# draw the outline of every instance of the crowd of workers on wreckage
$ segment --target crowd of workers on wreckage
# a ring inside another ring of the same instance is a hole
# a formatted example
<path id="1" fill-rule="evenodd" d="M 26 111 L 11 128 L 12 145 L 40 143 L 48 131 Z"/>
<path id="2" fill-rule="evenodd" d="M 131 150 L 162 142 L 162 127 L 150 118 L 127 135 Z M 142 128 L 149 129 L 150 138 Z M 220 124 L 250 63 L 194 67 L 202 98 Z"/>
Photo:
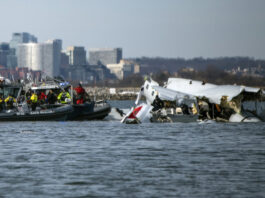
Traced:
<path id="1" fill-rule="evenodd" d="M 80 84 L 72 90 L 74 90 L 73 99 L 71 96 L 70 91 L 70 87 L 63 88 L 56 90 L 51 89 L 49 90 L 35 90 L 29 89 L 28 91 L 22 90 L 21 91 L 18 97 L 19 98 L 15 98 L 15 94 L 10 93 L 9 92 L 7 97 L 5 99 L 3 93 L 0 93 L 0 111 L 7 110 L 14 110 L 15 108 L 15 104 L 21 104 L 26 102 L 28 106 L 29 107 L 30 107 L 32 111 L 35 111 L 37 107 L 45 108 L 45 107 L 57 104 L 57 105 L 64 104 L 69 104 L 73 102 L 73 104 L 82 104 L 86 102 L 90 101 L 89 97 L 82 85 Z"/>
<path id="2" fill-rule="evenodd" d="M 221 100 L 221 105 L 215 104 L 210 103 L 206 98 L 197 99 L 196 104 L 192 102 L 193 103 L 187 104 L 183 103 L 179 104 L 174 101 L 169 101 L 161 100 L 157 94 L 152 104 L 151 103 L 152 107 L 151 114 L 154 115 L 158 115 L 163 118 L 163 114 L 161 114 L 162 109 L 168 110 L 166 109 L 174 110 L 176 114 L 189 115 L 198 115 L 198 119 L 201 120 L 212 120 L 214 119 L 220 121 L 227 121 L 232 114 L 237 112 L 236 111 L 236 110 L 232 108 L 222 108 L 224 107 L 227 100 L 228 99 L 224 96 Z"/>
<path id="3" fill-rule="evenodd" d="M 155 98 L 155 99 L 151 105 L 153 107 L 151 112 L 153 115 L 156 114 L 160 114 L 161 117 L 161 110 L 166 109 L 174 110 L 176 114 L 189 115 L 193 115 L 198 114 L 199 116 L 198 118 L 203 120 L 206 119 L 213 119 L 214 115 L 216 116 L 221 113 L 221 109 L 217 104 L 215 109 L 213 106 L 212 108 L 210 104 L 204 101 L 199 101 L 197 108 L 195 104 L 196 103 L 190 103 L 189 105 L 184 103 L 178 104 L 174 101 L 175 102 L 169 101 L 164 101 L 160 99 L 158 95 Z M 216 111 L 215 112 L 213 115 L 212 110 Z"/>
<path id="4" fill-rule="evenodd" d="M 153 106 L 152 111 L 153 114 L 160 111 L 164 108 L 165 109 L 174 108 L 177 114 L 189 115 L 193 115 L 198 114 L 198 119 L 201 120 L 211 120 L 216 119 L 219 121 L 224 121 L 228 120 L 231 115 L 231 114 L 236 113 L 236 110 L 232 108 L 223 108 L 223 107 L 227 101 L 227 99 L 224 95 L 221 100 L 221 104 L 214 104 L 209 102 L 207 98 L 204 97 L 200 99 L 198 98 L 197 97 L 196 101 L 189 104 L 185 104 L 185 103 L 178 104 L 174 101 L 175 102 L 169 101 L 165 101 L 161 100 L 157 95 L 155 99 L 151 105 Z"/>

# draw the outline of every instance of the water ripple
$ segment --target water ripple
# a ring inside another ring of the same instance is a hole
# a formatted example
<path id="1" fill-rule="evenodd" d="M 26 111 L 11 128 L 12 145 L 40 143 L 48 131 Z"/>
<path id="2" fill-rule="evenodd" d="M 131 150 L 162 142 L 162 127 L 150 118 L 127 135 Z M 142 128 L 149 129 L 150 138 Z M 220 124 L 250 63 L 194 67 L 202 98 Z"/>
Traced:
<path id="1" fill-rule="evenodd" d="M 265 150 L 264 146 L 265 140 L 265 124 L 230 124 L 222 123 L 200 124 L 196 123 L 186 124 L 177 123 L 159 124 L 123 125 L 118 122 L 109 122 L 97 121 L 95 122 L 33 122 L 1 123 L 0 134 L 0 148 L 1 152 L 0 159 L 0 197 L 105 197 L 239 197 L 263 197 L 265 193 Z"/>

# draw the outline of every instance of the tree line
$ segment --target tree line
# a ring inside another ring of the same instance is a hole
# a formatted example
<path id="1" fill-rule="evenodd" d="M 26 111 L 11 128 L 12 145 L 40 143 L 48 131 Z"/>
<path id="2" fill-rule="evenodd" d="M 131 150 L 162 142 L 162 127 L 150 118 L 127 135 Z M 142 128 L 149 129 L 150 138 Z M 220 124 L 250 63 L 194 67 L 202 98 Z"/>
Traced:
<path id="1" fill-rule="evenodd" d="M 143 57 L 141 58 L 130 59 L 132 60 L 141 66 L 141 70 L 139 74 L 134 74 L 126 77 L 122 80 L 118 80 L 108 79 L 102 82 L 98 82 L 95 86 L 122 87 L 139 87 L 144 84 L 144 76 L 151 76 L 155 80 L 161 85 L 166 82 L 169 77 L 178 77 L 191 79 L 203 81 L 220 85 L 227 84 L 232 84 L 249 86 L 258 87 L 265 87 L 265 73 L 263 77 L 257 77 L 245 76 L 233 75 L 224 71 L 231 69 L 240 67 L 241 69 L 259 67 L 265 69 L 265 60 L 257 60 L 253 58 L 247 57 L 231 57 L 209 58 L 205 59 L 200 57 L 191 59 L 175 58 L 162 58 L 158 57 L 154 58 Z M 193 70 L 186 70 L 183 68 L 193 68 Z"/>
<path id="2" fill-rule="evenodd" d="M 136 62 L 140 65 L 141 65 L 141 73 L 143 74 L 156 73 L 160 71 L 167 71 L 171 73 L 176 72 L 180 69 L 183 68 L 188 67 L 193 68 L 196 70 L 205 70 L 209 65 L 213 65 L 217 68 L 221 69 L 222 70 L 226 70 L 235 68 L 240 67 L 243 69 L 246 68 L 251 68 L 260 66 L 260 67 L 265 69 L 265 60 L 258 60 L 253 58 L 247 57 L 230 57 L 208 58 L 204 58 L 200 57 L 191 59 L 177 58 L 165 58 L 157 57 L 153 58 L 143 57 L 142 58 L 138 58 L 130 59 Z"/>

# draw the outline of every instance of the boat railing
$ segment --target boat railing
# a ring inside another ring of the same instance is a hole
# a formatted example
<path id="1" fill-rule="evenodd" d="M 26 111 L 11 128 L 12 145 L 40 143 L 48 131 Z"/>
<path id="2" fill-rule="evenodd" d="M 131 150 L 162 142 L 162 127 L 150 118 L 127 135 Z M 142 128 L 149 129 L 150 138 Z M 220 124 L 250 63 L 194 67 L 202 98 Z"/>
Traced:
<path id="1" fill-rule="evenodd" d="M 40 113 L 43 110 L 48 110 L 55 111 L 53 110 L 59 107 L 65 106 L 67 104 L 41 104 L 37 105 L 36 109 L 34 110 L 32 110 L 32 108 L 29 104 L 25 103 L 16 103 L 14 107 L 15 110 L 19 112 L 27 113 L 32 112 L 36 112 Z"/>

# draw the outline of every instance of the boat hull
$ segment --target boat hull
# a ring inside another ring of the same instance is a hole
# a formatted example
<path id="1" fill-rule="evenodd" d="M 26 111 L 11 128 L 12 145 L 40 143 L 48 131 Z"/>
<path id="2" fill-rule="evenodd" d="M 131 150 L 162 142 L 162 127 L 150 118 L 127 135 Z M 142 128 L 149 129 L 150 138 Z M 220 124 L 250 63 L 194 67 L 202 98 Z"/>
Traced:
<path id="1" fill-rule="evenodd" d="M 26 113 L 15 112 L 11 113 L 0 113 L 0 121 L 65 121 L 67 118 L 68 114 L 72 113 L 73 112 L 73 108 L 69 105 L 65 106 L 59 107 L 52 109 L 44 110 L 34 111 Z"/>
<path id="2" fill-rule="evenodd" d="M 96 104 L 94 102 L 82 104 L 76 105 L 78 104 L 72 105 L 74 109 L 73 113 L 69 114 L 67 120 L 76 120 L 80 121 L 87 120 L 101 120 L 105 118 L 110 112 L 111 111 L 111 107 L 108 103 Z"/>

